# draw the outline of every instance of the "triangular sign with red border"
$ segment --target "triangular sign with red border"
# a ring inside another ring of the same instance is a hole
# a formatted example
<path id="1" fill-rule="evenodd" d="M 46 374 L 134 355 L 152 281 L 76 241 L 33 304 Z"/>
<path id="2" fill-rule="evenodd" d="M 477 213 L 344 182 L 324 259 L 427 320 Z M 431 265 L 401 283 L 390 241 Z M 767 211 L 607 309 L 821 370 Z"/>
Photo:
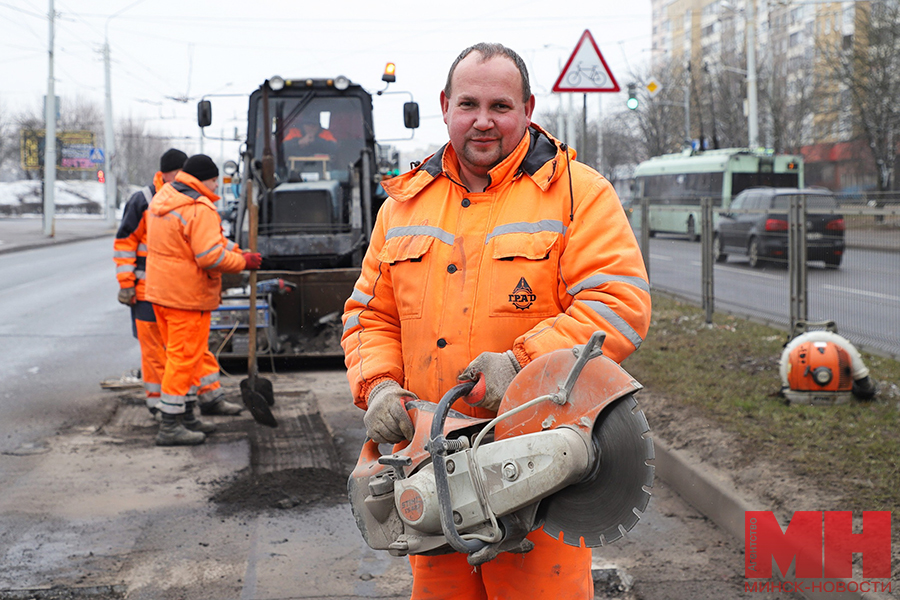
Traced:
<path id="1" fill-rule="evenodd" d="M 585 30 L 553 87 L 553 92 L 619 92 L 620 88 L 601 53 L 589 30 Z"/>

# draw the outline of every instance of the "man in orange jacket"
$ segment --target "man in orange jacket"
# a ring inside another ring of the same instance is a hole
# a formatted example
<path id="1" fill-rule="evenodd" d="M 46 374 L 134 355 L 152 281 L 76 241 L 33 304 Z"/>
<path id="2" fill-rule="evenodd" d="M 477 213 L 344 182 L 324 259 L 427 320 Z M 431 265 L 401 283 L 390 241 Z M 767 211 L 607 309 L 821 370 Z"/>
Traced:
<path id="1" fill-rule="evenodd" d="M 165 348 L 160 335 L 152 305 L 145 297 L 145 282 L 147 250 L 146 210 L 154 194 L 165 184 L 173 181 L 187 159 L 187 155 L 181 151 L 173 148 L 166 151 L 160 158 L 160 169 L 155 175 L 151 184 L 132 195 L 124 207 L 122 220 L 114 242 L 114 261 L 116 265 L 116 274 L 120 287 L 117 301 L 131 307 L 132 327 L 133 335 L 138 339 L 141 350 L 141 374 L 144 385 L 147 406 L 151 413 L 156 414 L 161 390 L 161 384 L 165 363 Z"/>
<path id="2" fill-rule="evenodd" d="M 194 413 L 193 393 L 199 391 L 200 410 L 207 403 L 213 408 L 223 403 L 218 364 L 208 347 L 211 312 L 219 306 L 221 294 L 221 273 L 260 268 L 261 258 L 258 253 L 243 252 L 223 236 L 220 218 L 215 208 L 218 168 L 208 156 L 200 154 L 190 157 L 172 183 L 167 184 L 154 196 L 148 211 L 147 297 L 152 303 L 166 349 L 166 360 L 159 407 L 163 419 L 156 440 L 157 445 L 192 445 L 202 443 L 211 426 L 200 421 Z"/>
<path id="3" fill-rule="evenodd" d="M 435 403 L 460 380 L 484 380 L 485 394 L 458 400 L 453 409 L 477 417 L 494 416 L 509 383 L 522 367 L 541 354 L 586 343 L 595 330 L 607 332 L 603 353 L 619 363 L 637 348 L 648 331 L 650 316 L 649 283 L 639 248 L 612 185 L 592 168 L 575 161 L 575 152 L 531 121 L 534 105 L 525 64 L 515 52 L 498 44 L 478 44 L 463 51 L 451 68 L 440 101 L 451 141 L 413 170 L 382 184 L 390 197 L 380 210 L 358 282 L 345 306 L 342 343 L 354 402 L 364 410 L 367 435 L 378 443 L 399 443 L 412 438 L 413 426 L 403 402 L 415 396 Z M 413 599 L 593 598 L 590 549 L 568 546 L 538 529 L 514 549 L 489 548 L 488 555 L 473 559 L 457 553 L 435 556 L 412 556 Z"/>

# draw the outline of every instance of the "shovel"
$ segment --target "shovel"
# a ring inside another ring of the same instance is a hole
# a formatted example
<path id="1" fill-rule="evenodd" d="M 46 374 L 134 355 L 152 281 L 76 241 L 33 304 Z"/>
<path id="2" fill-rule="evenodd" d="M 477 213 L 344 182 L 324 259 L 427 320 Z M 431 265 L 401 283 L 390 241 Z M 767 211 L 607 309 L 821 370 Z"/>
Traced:
<path id="1" fill-rule="evenodd" d="M 256 305 L 257 271 L 251 269 L 250 274 L 249 314 L 248 377 L 240 382 L 240 386 L 243 402 L 250 412 L 256 422 L 271 427 L 277 427 L 277 422 L 269 407 L 275 403 L 272 383 L 267 379 L 258 377 L 258 369 L 256 352 L 257 348 L 257 330 L 256 326 L 257 316 Z M 258 214 L 258 207 L 252 196 L 251 182 L 247 181 L 247 192 L 249 215 L 249 239 L 251 252 L 257 252 Z"/>

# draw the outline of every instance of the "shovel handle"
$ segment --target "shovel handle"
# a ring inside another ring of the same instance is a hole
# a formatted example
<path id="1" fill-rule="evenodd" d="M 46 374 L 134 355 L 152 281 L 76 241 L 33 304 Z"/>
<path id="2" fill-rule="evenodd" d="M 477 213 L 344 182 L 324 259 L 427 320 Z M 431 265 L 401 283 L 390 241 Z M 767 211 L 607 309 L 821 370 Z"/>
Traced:
<path id="1" fill-rule="evenodd" d="M 257 325 L 256 297 L 257 277 L 257 270 L 251 270 L 249 277 L 249 288 L 250 286 L 248 324 L 249 328 L 248 337 L 248 375 L 251 385 L 255 383 L 257 372 L 256 347 Z M 258 220 L 258 206 L 252 192 L 252 179 L 247 180 L 247 203 L 249 214 L 249 243 L 251 252 L 257 252 Z"/>

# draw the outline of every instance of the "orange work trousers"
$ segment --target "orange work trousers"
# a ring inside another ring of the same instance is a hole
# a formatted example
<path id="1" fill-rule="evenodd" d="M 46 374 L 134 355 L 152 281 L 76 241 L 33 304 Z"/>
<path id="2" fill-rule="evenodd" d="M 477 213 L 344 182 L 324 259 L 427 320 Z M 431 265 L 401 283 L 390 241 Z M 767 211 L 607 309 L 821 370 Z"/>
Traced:
<path id="1" fill-rule="evenodd" d="M 166 349 L 166 362 L 161 384 L 161 392 L 159 408 L 162 412 L 173 414 L 182 414 L 189 396 L 194 397 L 198 392 L 202 395 L 209 395 L 220 388 L 218 362 L 208 348 L 208 343 L 211 315 L 210 311 L 192 311 L 154 305 L 158 327 Z"/>
<path id="2" fill-rule="evenodd" d="M 501 553 L 493 560 L 476 567 L 469 565 L 464 554 L 457 553 L 434 556 L 410 556 L 413 575 L 413 589 L 411 600 L 439 599 L 446 600 L 590 600 L 595 596 L 591 571 L 592 558 L 591 549 L 569 546 L 551 537 L 539 529 L 528 535 L 528 539 L 534 543 L 534 549 L 526 554 Z"/>
<path id="3" fill-rule="evenodd" d="M 141 373 L 145 391 L 147 408 L 154 409 L 160 401 L 161 385 L 165 367 L 166 357 L 165 345 L 157 324 L 154 311 L 151 303 L 144 301 L 138 301 L 132 308 L 132 315 L 134 332 L 141 349 Z"/>

